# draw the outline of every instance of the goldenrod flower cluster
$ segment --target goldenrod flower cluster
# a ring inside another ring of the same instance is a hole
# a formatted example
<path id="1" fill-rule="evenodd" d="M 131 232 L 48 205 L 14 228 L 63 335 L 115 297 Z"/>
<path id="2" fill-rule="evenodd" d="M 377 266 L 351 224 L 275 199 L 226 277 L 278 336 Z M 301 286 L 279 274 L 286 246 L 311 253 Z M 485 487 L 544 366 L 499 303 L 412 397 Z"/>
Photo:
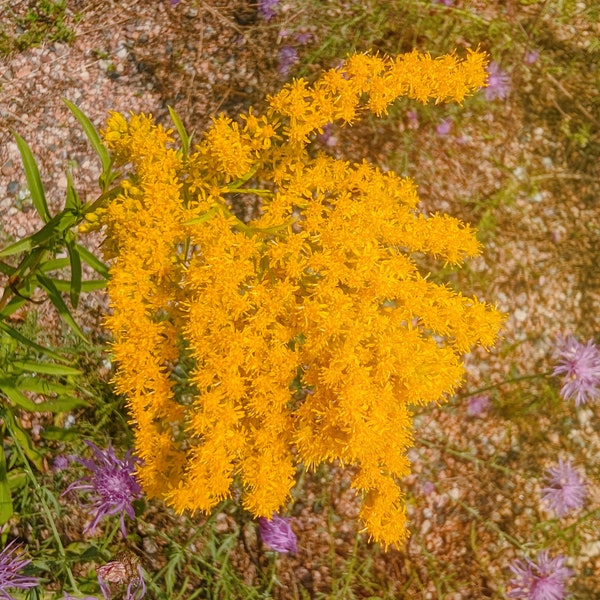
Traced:
<path id="1" fill-rule="evenodd" d="M 138 475 L 147 494 L 162 497 L 177 510 L 208 511 L 240 489 L 244 507 L 257 517 L 270 517 L 289 500 L 299 463 L 310 467 L 334 461 L 353 469 L 353 486 L 362 499 L 361 519 L 370 536 L 385 546 L 401 542 L 407 536 L 405 508 L 398 480 L 410 472 L 406 452 L 413 443 L 410 406 L 439 401 L 456 389 L 463 375 L 461 356 L 475 345 L 493 345 L 502 316 L 489 305 L 432 282 L 418 268 L 414 258 L 425 253 L 453 266 L 481 251 L 472 229 L 450 216 L 420 214 L 414 182 L 364 163 L 351 164 L 308 149 L 309 142 L 327 123 L 352 123 L 367 110 L 379 115 L 400 95 L 420 100 L 459 101 L 485 83 L 485 55 L 471 51 L 463 61 L 449 55 L 436 60 L 415 52 L 393 59 L 359 54 L 351 57 L 340 67 L 326 72 L 312 86 L 300 78 L 269 99 L 266 114 L 244 113 L 237 122 L 219 115 L 191 153 L 175 149 L 171 134 L 147 116 L 111 114 L 103 137 L 119 165 L 131 165 L 120 195 L 106 206 L 102 215 L 107 234 L 107 250 L 113 259 L 109 289 L 113 311 L 106 321 L 114 337 L 113 350 L 118 366 L 116 389 L 127 396 L 136 434 L 136 453 L 144 460 Z M 242 193 L 261 198 L 260 216 L 246 223 L 233 215 L 231 199 Z"/>

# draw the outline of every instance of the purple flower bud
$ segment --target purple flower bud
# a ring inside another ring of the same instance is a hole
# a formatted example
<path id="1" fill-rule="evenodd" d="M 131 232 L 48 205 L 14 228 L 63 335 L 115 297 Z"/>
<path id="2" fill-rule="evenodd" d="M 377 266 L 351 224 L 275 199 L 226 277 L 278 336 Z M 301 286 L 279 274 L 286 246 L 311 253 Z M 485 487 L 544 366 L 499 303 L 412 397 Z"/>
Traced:
<path id="1" fill-rule="evenodd" d="M 283 76 L 287 76 L 291 70 L 292 67 L 299 62 L 299 58 L 297 50 L 291 46 L 282 46 L 279 52 L 279 65 L 278 69 L 279 73 Z"/>
<path id="2" fill-rule="evenodd" d="M 489 396 L 484 394 L 485 395 L 479 395 L 473 396 L 469 399 L 467 407 L 467 412 L 468 416 L 475 417 L 483 417 L 489 408 L 491 403 Z"/>
<path id="3" fill-rule="evenodd" d="M 261 538 L 264 544 L 272 550 L 281 553 L 290 553 L 297 554 L 297 539 L 291 527 L 289 518 L 280 517 L 275 512 L 270 520 L 263 517 L 259 519 L 259 529 Z"/>
<path id="4" fill-rule="evenodd" d="M 530 65 L 534 64 L 539 59 L 540 53 L 538 50 L 534 50 L 526 53 L 524 59 L 525 64 Z"/>
<path id="5" fill-rule="evenodd" d="M 446 118 L 441 121 L 436 127 L 436 133 L 441 137 L 447 136 L 450 132 L 453 124 L 452 119 Z"/>

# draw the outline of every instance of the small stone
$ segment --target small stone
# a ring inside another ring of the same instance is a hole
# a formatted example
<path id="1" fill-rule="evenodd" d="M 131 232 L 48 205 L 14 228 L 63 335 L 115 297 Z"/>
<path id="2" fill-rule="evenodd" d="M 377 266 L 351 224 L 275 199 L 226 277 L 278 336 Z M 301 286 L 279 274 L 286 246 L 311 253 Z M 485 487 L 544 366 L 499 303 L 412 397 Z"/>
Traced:
<path id="1" fill-rule="evenodd" d="M 8 183 L 7 189 L 8 193 L 13 195 L 17 193 L 19 191 L 20 185 L 18 181 L 12 181 Z"/>
<path id="2" fill-rule="evenodd" d="M 514 316 L 516 321 L 521 322 L 525 321 L 526 320 L 528 315 L 526 311 L 522 309 L 518 308 L 520 309 L 516 309 L 513 313 Z"/>

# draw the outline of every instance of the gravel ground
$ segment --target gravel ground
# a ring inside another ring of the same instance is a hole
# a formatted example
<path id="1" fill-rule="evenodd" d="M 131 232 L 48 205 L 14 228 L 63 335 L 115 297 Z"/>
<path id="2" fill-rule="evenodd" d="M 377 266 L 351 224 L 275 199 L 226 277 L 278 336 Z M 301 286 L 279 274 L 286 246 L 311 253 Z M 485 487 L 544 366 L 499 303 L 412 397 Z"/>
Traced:
<path id="1" fill-rule="evenodd" d="M 425 123 L 418 147 L 406 149 L 406 173 L 418 181 L 424 211 L 442 210 L 465 219 L 479 221 L 488 206 L 493 218 L 484 255 L 470 264 L 467 280 L 473 292 L 494 302 L 509 315 L 501 342 L 491 354 L 476 353 L 468 357 L 468 391 L 518 375 L 550 371 L 555 335 L 572 332 L 585 340 L 599 333 L 600 281 L 600 213 L 598 206 L 600 170 L 596 148 L 579 149 L 556 142 L 561 112 L 569 112 L 579 101 L 582 112 L 592 110 L 580 100 L 577 86 L 532 69 L 513 78 L 513 91 L 500 110 L 491 110 L 484 120 L 465 113 L 460 130 L 441 136 Z M 4 239 L 16 239 L 32 233 L 41 223 L 27 200 L 20 158 L 10 131 L 17 131 L 29 143 L 38 161 L 51 207 L 60 208 L 66 187 L 65 166 L 70 165 L 82 197 L 95 198 L 99 166 L 80 128 L 60 99 L 67 98 L 78 105 L 101 128 L 109 110 L 153 113 L 166 123 L 168 103 L 200 130 L 207 124 L 206 116 L 222 110 L 233 115 L 277 89 L 283 80 L 277 71 L 278 28 L 259 21 L 252 7 L 236 1 L 202 3 L 202 9 L 185 2 L 175 6 L 155 0 L 69 1 L 76 39 L 72 44 L 46 43 L 0 61 L 0 217 Z M 568 442 L 551 433 L 553 424 L 543 410 L 529 415 L 529 427 L 513 424 L 505 401 L 495 401 L 482 418 L 456 410 L 457 401 L 442 409 L 431 409 L 416 416 L 417 446 L 413 452 L 414 474 L 406 481 L 413 534 L 406 548 L 383 555 L 372 548 L 374 567 L 393 590 L 401 590 L 409 574 L 418 573 L 422 598 L 437 598 L 431 572 L 449 563 L 463 574 L 462 591 L 445 597 L 450 599 L 490 597 L 516 552 L 507 535 L 526 541 L 536 538 L 536 525 L 547 515 L 539 505 L 539 469 L 564 452 L 577 451 L 578 462 L 597 472 L 600 446 L 598 407 L 559 408 L 571 422 Z M 327 589 L 336 568 L 342 569 L 354 542 L 357 505 L 344 472 L 335 469 L 307 478 L 293 514 L 302 547 L 298 558 L 282 557 L 278 574 L 290 597 L 298 597 L 301 587 L 313 594 Z M 356 128 L 340 132 L 328 145 L 331 152 L 358 159 L 364 156 L 385 168 L 413 122 L 404 118 L 372 130 Z M 596 529 L 582 533 L 582 551 L 571 563 L 585 582 L 600 572 L 600 546 Z M 549 23 L 548 28 L 573 52 L 598 31 L 580 28 L 559 30 Z M 13 12 L 26 11 L 28 2 L 0 2 L 0 26 L 11 27 Z M 313 506 L 326 493 L 338 515 L 333 524 Z M 162 566 L 161 548 L 150 541 L 143 546 L 151 567 Z M 590 482 L 589 507 L 598 507 L 600 492 L 597 482 Z M 535 403 L 536 386 L 519 395 L 514 402 Z M 239 563 L 252 576 L 252 563 L 240 552 Z M 225 530 L 231 526 L 225 516 L 219 525 Z"/>

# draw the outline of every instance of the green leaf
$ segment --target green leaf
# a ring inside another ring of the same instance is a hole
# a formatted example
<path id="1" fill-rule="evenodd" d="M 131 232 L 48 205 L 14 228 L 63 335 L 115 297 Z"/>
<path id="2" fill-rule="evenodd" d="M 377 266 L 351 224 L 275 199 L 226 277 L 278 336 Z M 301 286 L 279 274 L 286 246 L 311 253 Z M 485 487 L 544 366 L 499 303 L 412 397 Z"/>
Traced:
<path id="1" fill-rule="evenodd" d="M 1 261 L 0 262 L 0 273 L 9 277 L 16 271 L 16 268 L 8 264 Z"/>
<path id="2" fill-rule="evenodd" d="M 99 259 L 91 252 L 83 246 L 79 244 L 76 244 L 81 259 L 85 262 L 91 267 L 99 274 L 107 279 L 108 279 L 109 275 L 109 270 L 107 265 Z"/>
<path id="3" fill-rule="evenodd" d="M 13 469 L 8 473 L 8 481 L 11 492 L 17 491 L 22 489 L 29 483 L 29 479 L 26 471 Z"/>
<path id="4" fill-rule="evenodd" d="M 18 390 L 14 386 L 14 380 L 7 378 L 3 378 L 0 382 L 0 390 L 12 403 L 12 404 L 21 409 L 30 412 L 34 412 L 38 411 L 37 404 L 25 396 Z"/>
<path id="5" fill-rule="evenodd" d="M 46 440 L 52 440 L 66 442 L 78 440 L 81 436 L 81 432 L 79 432 L 75 429 L 71 429 L 67 430 L 66 429 L 50 425 L 44 427 L 40 434 L 41 437 Z"/>
<path id="6" fill-rule="evenodd" d="M 70 260 L 67 258 L 53 258 L 55 259 L 50 259 L 42 263 L 39 267 L 39 271 L 45 273 L 53 271 L 62 269 L 70 265 Z"/>
<path id="7" fill-rule="evenodd" d="M 67 412 L 77 408 L 89 407 L 90 403 L 82 399 L 66 395 L 58 398 L 40 403 L 36 405 L 39 412 L 47 412 L 56 413 Z"/>
<path id="8" fill-rule="evenodd" d="M 45 354 L 50 357 L 60 361 L 65 361 L 66 359 L 62 357 L 57 353 L 30 340 L 24 336 L 18 331 L 0 320 L 0 329 L 15 340 L 37 351 Z"/>
<path id="9" fill-rule="evenodd" d="M 24 305 L 27 301 L 26 299 L 16 296 L 12 298 L 2 310 L 0 310 L 0 325 L 2 324 L 2 320 L 6 318 L 15 312 Z"/>
<path id="10" fill-rule="evenodd" d="M 67 395 L 75 389 L 75 386 L 69 383 L 65 384 L 54 381 L 48 380 L 38 377 L 23 375 L 19 375 L 16 380 L 15 387 L 22 391 L 29 391 L 44 395 L 54 394 L 63 395 Z"/>
<path id="11" fill-rule="evenodd" d="M 60 213 L 54 217 L 40 230 L 28 237 L 13 243 L 0 251 L 0 257 L 13 255 L 18 253 L 32 250 L 33 248 L 41 245 L 58 235 L 59 231 L 58 227 L 60 226 L 63 213 Z"/>
<path id="12" fill-rule="evenodd" d="M 58 290 L 51 279 L 38 273 L 37 278 L 39 285 L 45 289 L 49 298 L 59 313 L 64 322 L 68 324 L 76 335 L 78 335 L 83 342 L 88 343 L 89 342 L 81 330 L 69 311 Z"/>
<path id="13" fill-rule="evenodd" d="M 170 106 L 168 106 L 169 113 L 181 139 L 182 147 L 183 160 L 186 161 L 188 157 L 189 153 L 190 144 L 191 136 L 187 132 L 184 125 L 179 116 L 174 109 Z"/>
<path id="14" fill-rule="evenodd" d="M 66 244 L 69 255 L 71 270 L 71 277 L 69 293 L 71 304 L 73 308 L 77 308 L 78 302 L 82 287 L 82 271 L 81 260 L 77 246 L 77 244 L 72 240 L 67 240 Z"/>
<path id="15" fill-rule="evenodd" d="M 83 281 L 81 284 L 81 292 L 88 292 L 105 288 L 107 283 L 108 282 L 104 279 L 100 280 L 93 280 Z M 71 285 L 70 281 L 59 279 L 53 278 L 49 278 L 60 292 L 69 292 Z"/>
<path id="16" fill-rule="evenodd" d="M 19 150 L 22 158 L 29 190 L 32 198 L 33 203 L 44 223 L 48 223 L 51 218 L 48 208 L 40 175 L 35 159 L 29 147 L 23 138 L 15 132 L 13 132 Z"/>
<path id="17" fill-rule="evenodd" d="M 26 456 L 36 467 L 39 471 L 43 472 L 43 455 L 35 449 L 29 436 L 15 420 L 10 410 L 6 410 L 3 415 L 9 433 L 21 447 Z"/>
<path id="18" fill-rule="evenodd" d="M 92 146 L 100 158 L 102 165 L 104 174 L 109 172 L 111 165 L 111 160 L 109 152 L 103 143 L 95 127 L 86 115 L 74 104 L 65 98 L 64 98 L 63 101 L 67 106 L 81 125 Z"/>
<path id="19" fill-rule="evenodd" d="M 0 447 L 0 525 L 4 525 L 9 520 L 13 514 L 13 507 L 10 486 L 7 474 L 6 459 L 4 449 Z"/>
<path id="20" fill-rule="evenodd" d="M 11 362 L 12 366 L 25 371 L 40 373 L 58 376 L 71 376 L 81 375 L 83 371 L 63 365 L 57 365 L 49 363 L 36 363 L 28 361 L 22 361 L 16 360 Z"/>

